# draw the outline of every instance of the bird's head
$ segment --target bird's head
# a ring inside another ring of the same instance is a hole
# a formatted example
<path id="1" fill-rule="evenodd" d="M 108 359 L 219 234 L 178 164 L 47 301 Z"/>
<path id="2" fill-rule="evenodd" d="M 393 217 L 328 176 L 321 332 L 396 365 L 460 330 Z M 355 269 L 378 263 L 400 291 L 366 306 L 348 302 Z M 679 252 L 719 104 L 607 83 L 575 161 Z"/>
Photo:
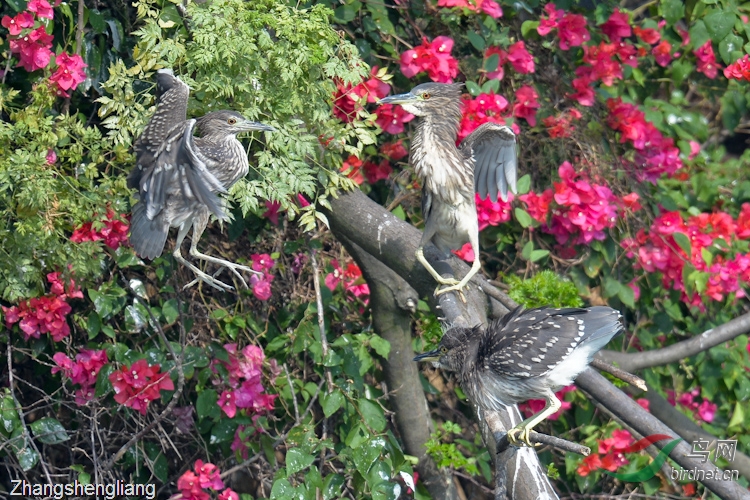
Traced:
<path id="1" fill-rule="evenodd" d="M 222 136 L 235 135 L 242 132 L 259 130 L 262 131 L 276 131 L 273 127 L 261 123 L 248 120 L 239 113 L 234 111 L 224 110 L 209 113 L 196 120 L 196 128 L 200 136 L 204 137 L 209 135 L 214 136 Z"/>
<path id="2" fill-rule="evenodd" d="M 424 83 L 413 88 L 410 92 L 386 97 L 378 102 L 379 105 L 386 104 L 400 104 L 404 110 L 416 116 L 423 116 L 443 112 L 459 106 L 464 84 L 460 83 L 447 84 L 441 83 Z"/>
<path id="3" fill-rule="evenodd" d="M 423 353 L 415 357 L 414 361 L 432 362 L 434 366 L 449 371 L 460 372 L 466 361 L 472 330 L 467 328 L 455 327 L 445 332 L 437 348 L 431 351 Z"/>

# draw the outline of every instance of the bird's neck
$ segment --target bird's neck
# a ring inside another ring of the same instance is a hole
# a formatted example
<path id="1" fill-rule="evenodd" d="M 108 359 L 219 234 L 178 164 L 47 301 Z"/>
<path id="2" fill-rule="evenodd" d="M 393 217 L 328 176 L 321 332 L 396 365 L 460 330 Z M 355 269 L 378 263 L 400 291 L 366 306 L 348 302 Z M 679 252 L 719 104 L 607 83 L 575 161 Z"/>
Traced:
<path id="1" fill-rule="evenodd" d="M 445 115 L 440 117 L 429 115 L 419 117 L 411 146 L 411 161 L 417 175 L 427 190 L 434 195 L 446 195 L 445 203 L 456 205 L 468 197 L 474 200 L 467 188 L 473 191 L 473 169 L 465 165 L 466 160 L 460 150 L 456 146 L 456 141 L 460 119 L 460 110 L 457 103 L 454 110 L 452 106 Z M 453 190 L 449 193 L 443 188 L 447 186 L 459 188 L 460 192 Z"/>

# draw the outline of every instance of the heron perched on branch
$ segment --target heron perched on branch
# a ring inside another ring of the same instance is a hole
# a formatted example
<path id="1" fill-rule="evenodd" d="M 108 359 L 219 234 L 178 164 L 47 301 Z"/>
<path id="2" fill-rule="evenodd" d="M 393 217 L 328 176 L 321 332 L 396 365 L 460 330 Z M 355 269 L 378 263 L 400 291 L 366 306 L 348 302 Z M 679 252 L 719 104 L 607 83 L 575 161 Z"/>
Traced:
<path id="1" fill-rule="evenodd" d="M 194 228 L 189 254 L 197 259 L 213 263 L 228 269 L 247 287 L 240 271 L 255 272 L 249 267 L 198 252 L 197 245 L 212 213 L 219 219 L 226 219 L 218 194 L 227 192 L 228 188 L 248 173 L 249 165 L 245 149 L 236 136 L 241 132 L 257 130 L 274 131 L 272 127 L 246 119 L 237 112 L 225 110 L 209 113 L 198 119 L 187 119 L 189 87 L 169 70 L 163 69 L 156 73 L 156 110 L 140 137 L 135 141 L 136 165 L 127 180 L 128 187 L 138 189 L 139 201 L 133 206 L 130 240 L 138 255 L 152 260 L 162 254 L 170 227 L 178 227 L 178 232 L 173 257 L 196 274 L 196 279 L 189 286 L 200 280 L 220 290 L 233 290 L 230 286 L 205 273 L 182 257 L 180 247 L 189 230 Z M 192 136 L 195 129 L 199 137 Z"/>
<path id="2" fill-rule="evenodd" d="M 531 446 L 528 435 L 535 426 L 561 408 L 561 403 L 555 395 L 555 391 L 573 383 L 576 377 L 588 366 L 594 355 L 622 330 L 621 315 L 609 307 L 597 306 L 589 308 L 540 308 L 524 310 L 520 307 L 484 328 L 470 328 L 457 327 L 447 330 L 436 349 L 414 357 L 415 361 L 432 361 L 437 367 L 457 373 L 460 384 L 471 400 L 486 410 L 497 411 L 506 406 L 533 399 L 545 399 L 545 408 L 507 432 L 509 440 L 514 446 L 522 442 Z"/>
<path id="3" fill-rule="evenodd" d="M 379 104 L 398 104 L 418 118 L 410 149 L 410 160 L 423 185 L 422 208 L 426 226 L 415 256 L 438 282 L 437 295 L 453 290 L 461 291 L 475 274 L 480 270 L 478 224 L 475 202 L 475 191 L 483 198 L 488 196 L 495 202 L 499 196 L 505 201 L 509 190 L 515 192 L 517 175 L 516 144 L 515 134 L 509 127 L 487 122 L 477 128 L 456 147 L 457 134 L 461 118 L 460 101 L 463 84 L 426 83 L 417 86 L 408 93 L 383 98 Z M 431 240 L 447 259 L 451 250 L 460 249 L 468 240 L 474 253 L 474 261 L 470 271 L 460 282 L 454 278 L 443 278 L 424 257 L 423 248 Z M 441 289 L 439 285 L 448 285 Z"/>

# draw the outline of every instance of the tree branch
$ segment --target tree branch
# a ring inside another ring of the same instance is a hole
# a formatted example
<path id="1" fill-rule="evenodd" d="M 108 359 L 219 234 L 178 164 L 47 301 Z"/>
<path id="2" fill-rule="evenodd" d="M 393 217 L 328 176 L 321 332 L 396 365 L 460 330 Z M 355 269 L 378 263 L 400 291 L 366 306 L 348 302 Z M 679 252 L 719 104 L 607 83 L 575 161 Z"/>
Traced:
<path id="1" fill-rule="evenodd" d="M 747 313 L 715 328 L 710 329 L 695 337 L 669 346 L 664 348 L 651 351 L 634 353 L 623 353 L 607 350 L 598 352 L 598 358 L 610 363 L 616 363 L 621 369 L 631 372 L 653 367 L 669 364 L 694 355 L 735 338 L 740 335 L 750 333 L 750 313 Z"/>

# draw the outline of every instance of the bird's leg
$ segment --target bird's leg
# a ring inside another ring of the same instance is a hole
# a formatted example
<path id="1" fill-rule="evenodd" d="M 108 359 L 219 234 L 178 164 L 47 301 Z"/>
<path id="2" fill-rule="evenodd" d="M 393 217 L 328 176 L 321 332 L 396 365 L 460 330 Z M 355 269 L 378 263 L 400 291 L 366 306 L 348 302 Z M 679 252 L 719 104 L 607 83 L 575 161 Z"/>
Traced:
<path id="1" fill-rule="evenodd" d="M 529 434 L 535 426 L 551 415 L 557 412 L 562 406 L 559 400 L 551 390 L 545 397 L 546 403 L 544 408 L 540 412 L 525 420 L 507 432 L 508 438 L 511 445 L 516 446 L 523 444 L 533 447 L 533 445 L 529 440 Z M 520 432 L 520 436 L 516 435 Z"/>
<path id="2" fill-rule="evenodd" d="M 203 211 L 199 216 L 195 218 L 193 225 L 193 236 L 190 248 L 190 255 L 195 258 L 216 264 L 228 269 L 239 279 L 246 290 L 248 286 L 242 275 L 237 271 L 240 270 L 257 274 L 263 274 L 249 267 L 218 258 L 207 255 L 200 252 L 197 247 L 198 242 L 207 224 L 209 215 L 207 211 Z M 209 278 L 213 281 L 218 281 L 213 278 Z"/>
<path id="3" fill-rule="evenodd" d="M 481 263 L 479 257 L 479 253 L 478 234 L 474 235 L 470 235 L 470 242 L 474 255 L 474 260 L 470 270 L 461 281 L 439 290 L 435 292 L 435 296 L 451 291 L 458 291 L 464 304 L 466 300 L 462 292 L 463 288 L 466 286 L 473 276 L 479 272 L 481 268 Z"/>
<path id="4" fill-rule="evenodd" d="M 213 278 L 213 277 L 205 273 L 184 258 L 181 254 L 180 247 L 192 224 L 192 221 L 187 221 L 180 226 L 173 254 L 175 260 L 189 269 L 196 275 L 196 280 L 186 285 L 183 289 L 188 288 L 200 280 L 221 291 L 229 291 L 233 290 L 233 287 Z M 194 242 L 196 235 L 194 231 Z"/>
<path id="5" fill-rule="evenodd" d="M 426 269 L 440 285 L 454 285 L 460 282 L 454 278 L 445 278 L 438 274 L 436 270 L 432 266 L 426 259 L 423 252 L 423 246 L 420 245 L 416 252 L 416 258 Z"/>

